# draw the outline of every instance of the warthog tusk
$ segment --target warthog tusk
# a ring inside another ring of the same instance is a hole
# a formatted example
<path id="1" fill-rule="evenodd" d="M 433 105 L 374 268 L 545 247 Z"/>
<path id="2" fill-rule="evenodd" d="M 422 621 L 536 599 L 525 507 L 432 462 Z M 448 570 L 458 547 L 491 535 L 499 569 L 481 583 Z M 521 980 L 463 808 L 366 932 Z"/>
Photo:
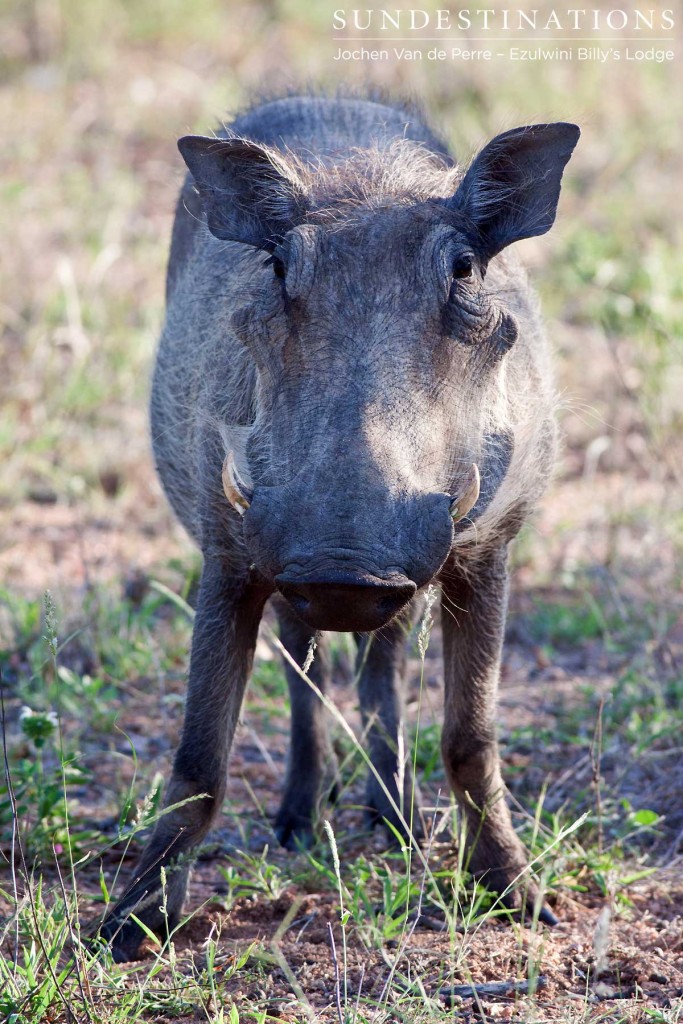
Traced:
<path id="1" fill-rule="evenodd" d="M 222 470 L 222 481 L 225 494 L 228 500 L 240 515 L 244 515 L 250 506 L 253 497 L 253 493 L 240 478 L 235 465 L 233 456 L 230 451 L 225 458 Z"/>
<path id="2" fill-rule="evenodd" d="M 469 513 L 476 503 L 480 493 L 480 476 L 478 467 L 474 462 L 468 471 L 464 480 L 461 493 L 458 497 L 453 499 L 449 508 L 449 513 L 453 521 L 457 522 L 461 520 Z"/>

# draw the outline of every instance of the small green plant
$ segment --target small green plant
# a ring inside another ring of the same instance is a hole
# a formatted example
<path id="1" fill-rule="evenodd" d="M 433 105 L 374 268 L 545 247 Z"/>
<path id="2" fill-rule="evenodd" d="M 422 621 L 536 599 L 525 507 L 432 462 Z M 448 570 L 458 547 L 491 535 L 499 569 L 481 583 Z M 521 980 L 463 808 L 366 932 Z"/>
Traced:
<path id="1" fill-rule="evenodd" d="M 269 848 L 266 844 L 258 857 L 240 850 L 231 853 L 229 866 L 220 866 L 219 870 L 225 882 L 225 892 L 221 896 L 221 902 L 225 904 L 227 909 L 231 909 L 239 898 L 262 895 L 272 899 L 277 899 L 288 885 L 281 868 L 268 860 Z"/>
<path id="2" fill-rule="evenodd" d="M 64 962 L 63 952 L 71 933 L 70 923 L 73 907 L 68 908 L 63 898 L 56 897 L 49 908 L 45 900 L 42 883 L 30 880 L 27 896 L 18 907 L 16 924 L 21 943 L 21 954 L 11 962 L 0 955 L 0 1013 L 4 1014 L 3 1020 L 19 1024 L 48 1021 L 50 1013 L 64 1008 L 65 1001 L 64 992 L 68 981 L 74 972 L 73 962 Z"/>
<path id="3" fill-rule="evenodd" d="M 11 661 L 18 656 L 21 662 L 40 635 L 41 627 L 41 604 L 39 600 L 26 599 L 0 587 L 0 667 L 9 678 L 16 674 L 16 669 L 12 668 Z"/>
<path id="4" fill-rule="evenodd" d="M 537 642 L 559 647 L 571 646 L 604 636 L 608 633 L 608 626 L 603 611 L 589 592 L 577 595 L 566 595 L 562 600 L 555 603 L 536 601 L 536 609 L 529 624 L 533 639 Z"/>
<path id="5" fill-rule="evenodd" d="M 420 779 L 425 783 L 438 779 L 443 779 L 444 775 L 441 751 L 441 727 L 439 723 L 431 723 L 413 726 L 410 731 L 410 746 L 414 753 L 414 762 Z"/>
<path id="6" fill-rule="evenodd" d="M 70 824 L 68 793 L 89 780 L 89 771 L 81 764 L 78 753 L 65 749 L 57 711 L 26 706 L 22 708 L 19 717 L 21 739 L 14 749 L 6 750 L 8 769 L 0 786 L 0 795 L 5 797 L 0 803 L 0 831 L 11 842 L 16 828 L 28 858 L 50 859 L 74 853 Z M 38 681 L 43 687 L 36 687 L 39 703 L 44 703 L 44 695 L 58 677 L 58 644 L 55 606 L 48 591 L 44 601 L 44 643 L 48 652 Z M 96 833 L 82 830 L 78 838 L 79 848 L 92 841 Z M 3 740 L 7 749 L 6 734 Z"/>
<path id="7" fill-rule="evenodd" d="M 40 744 L 31 737 L 31 754 L 11 762 L 10 784 L 12 788 L 12 800 L 6 782 L 0 785 L 0 827 L 4 842 L 8 842 L 12 832 L 13 822 L 17 823 L 18 831 L 29 859 L 38 858 L 43 861 L 65 855 L 70 845 L 72 854 L 83 850 L 97 838 L 97 833 L 89 830 L 80 830 L 71 834 L 68 804 L 68 792 L 87 783 L 90 777 L 88 770 L 78 763 L 77 755 L 64 755 L 53 742 L 53 737 L 47 735 L 47 726 L 35 724 L 48 719 L 48 715 L 29 712 L 31 717 L 23 717 L 22 726 L 29 722 L 34 735 L 40 730 Z"/>

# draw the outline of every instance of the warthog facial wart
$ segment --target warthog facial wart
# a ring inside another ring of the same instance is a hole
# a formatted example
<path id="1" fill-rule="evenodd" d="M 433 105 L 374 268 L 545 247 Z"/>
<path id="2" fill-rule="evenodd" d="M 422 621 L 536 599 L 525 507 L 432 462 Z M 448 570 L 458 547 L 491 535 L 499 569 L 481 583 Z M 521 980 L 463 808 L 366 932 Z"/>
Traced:
<path id="1" fill-rule="evenodd" d="M 291 748 L 273 833 L 290 850 L 312 842 L 317 808 L 337 771 L 322 700 L 332 668 L 325 633 L 337 630 L 355 634 L 363 736 L 373 765 L 364 799 L 369 822 L 384 825 L 390 835 L 416 842 L 398 808 L 412 806 L 413 783 L 403 735 L 402 685 L 406 664 L 406 634 L 420 616 L 426 595 L 441 588 L 444 704 L 441 746 L 445 770 L 466 822 L 468 867 L 521 916 L 542 902 L 505 800 L 495 729 L 496 699 L 508 593 L 507 548 L 547 486 L 555 451 L 555 394 L 538 302 L 513 251 L 517 241 L 546 233 L 554 222 L 564 169 L 580 135 L 568 122 L 522 126 L 497 135 L 464 167 L 413 109 L 361 99 L 307 95 L 255 104 L 215 137 L 186 136 L 177 143 L 188 170 L 177 205 L 167 276 L 167 312 L 152 379 L 151 424 L 156 466 L 170 503 L 204 556 L 194 621 L 184 726 L 161 816 L 147 842 L 135 876 L 100 928 L 118 960 L 134 957 L 146 930 L 165 935 L 179 923 L 193 854 L 219 815 L 226 791 L 228 757 L 267 601 L 277 614 L 291 704 Z M 312 637 L 318 643 L 308 685 L 294 668 L 308 663 Z M 542 906 L 540 920 L 553 923 L 552 911 Z"/>

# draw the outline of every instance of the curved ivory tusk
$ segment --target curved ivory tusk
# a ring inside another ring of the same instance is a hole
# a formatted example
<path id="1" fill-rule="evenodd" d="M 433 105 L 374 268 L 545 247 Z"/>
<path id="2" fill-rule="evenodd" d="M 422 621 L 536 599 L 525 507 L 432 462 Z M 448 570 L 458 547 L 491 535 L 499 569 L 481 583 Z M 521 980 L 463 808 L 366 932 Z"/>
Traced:
<path id="1" fill-rule="evenodd" d="M 223 463 L 222 474 L 222 481 L 225 494 L 228 500 L 240 515 L 244 515 L 251 503 L 253 497 L 253 493 L 238 475 L 232 452 L 228 452 Z"/>
<path id="2" fill-rule="evenodd" d="M 476 503 L 480 493 L 480 476 L 477 464 L 473 463 L 467 473 L 463 482 L 461 493 L 458 497 L 453 499 L 449 508 L 449 513 L 454 522 L 458 522 L 462 519 L 469 513 Z"/>

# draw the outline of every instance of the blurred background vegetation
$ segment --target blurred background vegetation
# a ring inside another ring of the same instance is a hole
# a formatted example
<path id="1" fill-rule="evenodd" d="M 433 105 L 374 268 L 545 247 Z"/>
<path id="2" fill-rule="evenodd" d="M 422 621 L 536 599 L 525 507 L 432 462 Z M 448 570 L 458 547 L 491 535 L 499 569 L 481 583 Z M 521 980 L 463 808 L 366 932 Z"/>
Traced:
<path id="1" fill-rule="evenodd" d="M 463 160 L 498 131 L 529 122 L 562 119 L 580 123 L 584 135 L 566 174 L 557 223 L 549 236 L 519 244 L 539 291 L 554 347 L 565 445 L 555 481 L 538 516 L 518 540 L 501 713 L 513 793 L 532 806 L 548 778 L 548 812 L 590 813 L 578 848 L 560 864 L 594 894 L 614 894 L 614 858 L 602 845 L 605 828 L 617 846 L 637 828 L 657 827 L 670 861 L 683 837 L 680 736 L 683 689 L 683 447 L 683 187 L 683 42 L 674 63 L 419 63 L 338 64 L 331 23 L 338 1 L 312 4 L 300 0 L 0 0 L 0 233 L 0 664 L 7 687 L 8 746 L 28 855 L 58 856 L 72 826 L 75 856 L 102 843 L 102 814 L 125 823 L 135 796 L 116 810 L 141 758 L 141 784 L 148 789 L 176 743 L 190 626 L 187 605 L 197 558 L 171 516 L 152 471 L 146 409 L 152 357 L 163 317 L 164 275 L 175 199 L 183 170 L 174 140 L 189 131 L 207 133 L 255 94 L 300 86 L 363 88 L 365 83 L 418 99 Z M 262 646 L 233 761 L 230 804 L 272 838 L 263 809 L 277 800 L 276 786 L 256 756 L 239 753 L 259 731 L 281 771 L 286 754 L 285 683 L 268 648 Z M 14 850 L 13 815 L 0 787 L 0 843 L 8 858 Z M 438 725 L 423 729 L 421 761 L 438 775 Z M 56 597 L 46 621 L 40 598 L 47 587 Z M 57 750 L 52 708 L 61 713 Z M 547 0 L 515 6 L 551 10 Z M 604 751 L 594 760 L 598 722 Z M 438 688 L 440 668 L 428 670 Z"/>
<path id="2" fill-rule="evenodd" d="M 683 276 L 681 160 L 682 58 L 673 64 L 582 63 L 335 63 L 331 5 L 278 0 L 245 3 L 192 0 L 4 0 L 0 12 L 0 111 L 6 139 L 0 158 L 0 223 L 4 240 L 0 281 L 0 514 L 3 526 L 0 571 L 23 592 L 83 582 L 87 574 L 114 574 L 121 562 L 148 565 L 166 555 L 172 526 L 150 468 L 145 411 L 150 365 L 163 314 L 163 282 L 173 207 L 182 170 L 174 139 L 187 131 L 208 132 L 257 92 L 307 85 L 363 87 L 365 82 L 417 98 L 463 158 L 498 130 L 534 120 L 573 119 L 583 126 L 583 139 L 569 169 L 557 224 L 549 237 L 521 245 L 541 292 L 558 358 L 558 378 L 567 443 L 559 502 L 538 529 L 560 540 L 544 569 L 570 571 L 577 561 L 611 565 L 619 558 L 671 589 L 683 528 L 680 494 L 683 405 Z"/>

